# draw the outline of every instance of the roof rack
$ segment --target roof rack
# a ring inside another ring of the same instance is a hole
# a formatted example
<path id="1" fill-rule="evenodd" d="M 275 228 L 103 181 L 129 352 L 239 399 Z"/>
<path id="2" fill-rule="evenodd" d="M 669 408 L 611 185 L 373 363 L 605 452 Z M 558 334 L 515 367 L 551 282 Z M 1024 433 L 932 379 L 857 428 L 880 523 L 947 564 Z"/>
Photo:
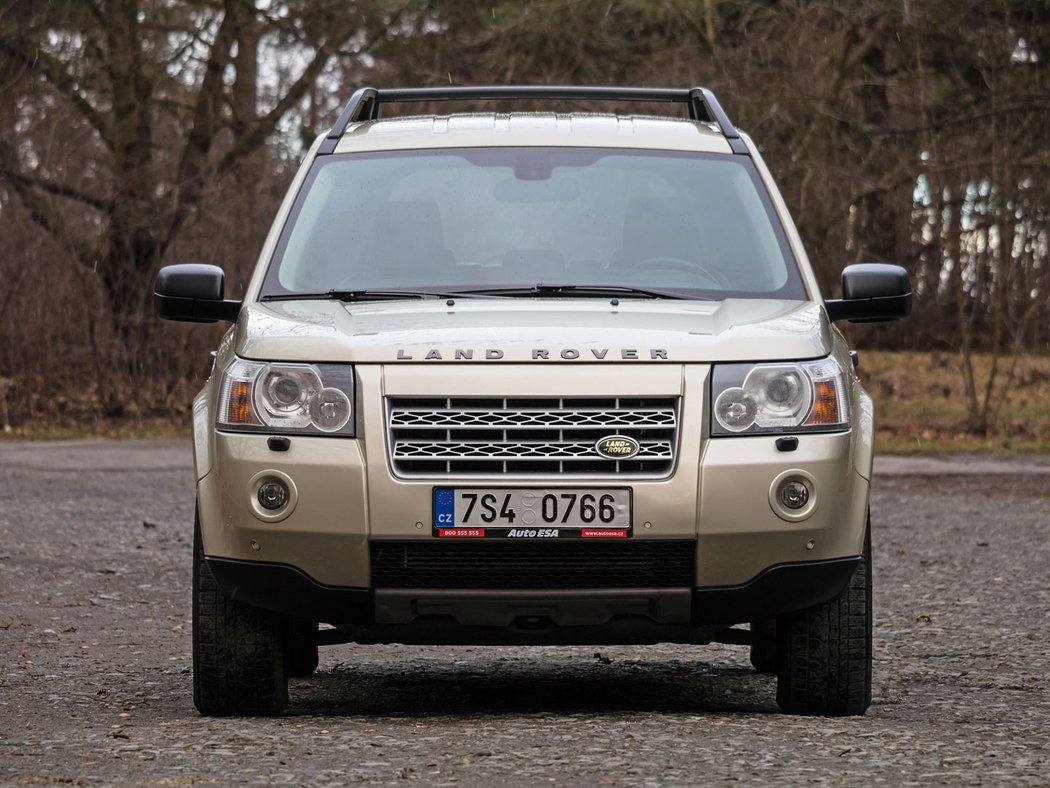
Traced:
<path id="1" fill-rule="evenodd" d="M 710 89 L 703 87 L 673 88 L 521 85 L 481 86 L 379 89 L 371 87 L 363 87 L 354 92 L 327 136 L 328 143 L 322 148 L 322 152 L 330 152 L 351 123 L 379 119 L 381 104 L 387 103 L 468 100 L 591 100 L 683 103 L 687 105 L 689 117 L 694 120 L 716 123 L 735 152 L 743 152 L 743 144 L 732 142 L 740 139 L 740 135 Z"/>

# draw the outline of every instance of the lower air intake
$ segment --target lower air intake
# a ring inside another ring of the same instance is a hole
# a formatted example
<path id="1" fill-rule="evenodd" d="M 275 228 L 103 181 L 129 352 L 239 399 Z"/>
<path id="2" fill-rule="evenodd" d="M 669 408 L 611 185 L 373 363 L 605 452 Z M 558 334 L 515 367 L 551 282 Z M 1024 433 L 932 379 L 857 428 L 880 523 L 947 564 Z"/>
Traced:
<path id="1" fill-rule="evenodd" d="M 662 588 L 694 586 L 695 562 L 695 541 L 626 541 L 593 543 L 576 541 L 524 542 L 501 540 L 497 542 L 455 543 L 431 542 L 372 542 L 370 546 L 372 585 L 376 588 L 481 589 Z"/>

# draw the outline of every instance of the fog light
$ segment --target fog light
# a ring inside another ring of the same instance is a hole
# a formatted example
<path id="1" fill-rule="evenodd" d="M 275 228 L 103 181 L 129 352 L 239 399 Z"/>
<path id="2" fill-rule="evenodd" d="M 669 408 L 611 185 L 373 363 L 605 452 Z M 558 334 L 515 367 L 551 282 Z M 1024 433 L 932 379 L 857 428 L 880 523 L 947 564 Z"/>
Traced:
<path id="1" fill-rule="evenodd" d="M 797 480 L 788 480 L 781 484 L 778 491 L 778 497 L 781 504 L 787 508 L 793 510 L 798 510 L 804 508 L 810 500 L 810 491 L 806 484 Z"/>
<path id="2" fill-rule="evenodd" d="M 264 509 L 272 511 L 282 508 L 288 502 L 289 496 L 289 491 L 287 486 L 280 480 L 273 480 L 262 483 L 258 490 L 257 495 L 259 503 Z"/>

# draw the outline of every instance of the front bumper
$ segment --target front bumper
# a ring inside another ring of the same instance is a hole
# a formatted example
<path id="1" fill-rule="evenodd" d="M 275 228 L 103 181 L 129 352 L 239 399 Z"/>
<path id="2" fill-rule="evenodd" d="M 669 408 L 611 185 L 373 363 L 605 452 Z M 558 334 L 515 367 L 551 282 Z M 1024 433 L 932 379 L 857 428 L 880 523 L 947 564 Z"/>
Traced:
<path id="1" fill-rule="evenodd" d="M 293 566 L 209 557 L 208 566 L 222 589 L 231 598 L 296 617 L 321 620 L 345 628 L 357 642 L 548 644 L 639 644 L 661 642 L 706 643 L 705 625 L 728 625 L 789 614 L 831 600 L 844 589 L 861 558 L 857 556 L 823 561 L 793 563 L 771 567 L 745 584 L 733 587 L 540 590 L 372 589 L 321 585 Z"/>
<path id="2" fill-rule="evenodd" d="M 673 478 L 633 483 L 633 540 L 696 540 L 695 587 L 723 587 L 744 584 L 768 568 L 779 564 L 827 560 L 861 554 L 869 486 L 851 460 L 855 437 L 851 432 L 832 435 L 801 435 L 797 449 L 787 454 L 776 449 L 772 436 L 708 440 L 690 462 L 681 461 Z M 215 434 L 213 470 L 197 483 L 204 548 L 208 556 L 294 565 L 322 585 L 370 588 L 369 541 L 380 539 L 432 541 L 433 482 L 394 480 L 382 462 L 366 456 L 358 440 L 295 437 L 288 452 L 269 451 L 265 435 Z M 817 503 L 809 518 L 795 523 L 782 518 L 771 508 L 769 492 L 776 479 L 791 470 L 804 473 L 813 481 Z M 259 518 L 251 481 L 266 471 L 279 473 L 293 483 L 297 500 L 294 512 L 280 521 L 269 521 Z M 580 480 L 562 483 L 543 481 L 544 486 L 581 486 Z M 601 489 L 598 480 L 586 484 Z"/>

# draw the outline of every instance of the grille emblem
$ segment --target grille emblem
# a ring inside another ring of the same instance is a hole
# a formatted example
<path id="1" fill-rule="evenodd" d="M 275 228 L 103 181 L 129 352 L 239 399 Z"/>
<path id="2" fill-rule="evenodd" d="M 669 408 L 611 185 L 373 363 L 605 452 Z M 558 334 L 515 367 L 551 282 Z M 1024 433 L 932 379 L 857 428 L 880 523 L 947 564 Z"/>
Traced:
<path id="1" fill-rule="evenodd" d="M 638 454 L 640 450 L 640 446 L 637 440 L 628 436 L 620 435 L 614 435 L 600 438 L 595 445 L 596 452 L 604 458 L 617 460 L 628 459 Z"/>

